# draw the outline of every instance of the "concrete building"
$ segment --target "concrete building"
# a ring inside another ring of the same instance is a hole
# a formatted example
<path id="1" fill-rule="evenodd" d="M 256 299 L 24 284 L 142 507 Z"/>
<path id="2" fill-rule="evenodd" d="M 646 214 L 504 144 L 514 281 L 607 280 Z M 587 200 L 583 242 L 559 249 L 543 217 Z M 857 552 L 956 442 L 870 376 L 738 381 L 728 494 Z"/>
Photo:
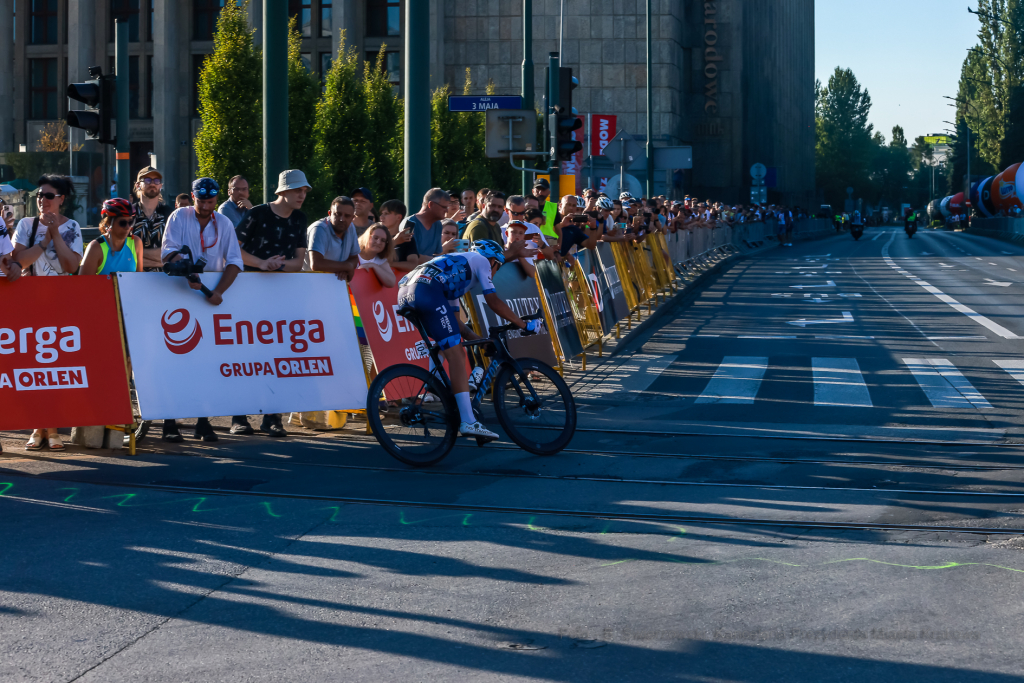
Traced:
<path id="1" fill-rule="evenodd" d="M 769 168 L 769 199 L 810 205 L 814 195 L 813 56 L 814 0 L 747 1 L 743 0 L 652 0 L 654 133 L 655 145 L 693 145 L 693 170 L 675 176 L 676 186 L 668 191 L 737 202 L 749 197 L 749 166 L 758 161 Z M 13 47 L 0 40 L 0 54 L 12 53 L 13 72 L 0 74 L 0 92 L 10 93 L 11 107 L 0 107 L 0 152 L 35 148 L 43 125 L 66 114 L 65 84 L 86 79 L 88 67 L 97 64 L 113 70 L 113 17 L 122 15 L 130 21 L 131 145 L 133 171 L 149 163 L 151 152 L 165 174 L 168 193 L 185 190 L 195 167 L 192 140 L 200 122 L 196 116 L 196 83 L 202 60 L 212 49 L 212 32 L 222 0 L 29 0 L 0 0 L 0 35 L 14 35 Z M 533 0 L 533 22 L 536 104 L 541 105 L 547 53 L 561 49 L 562 65 L 572 67 L 580 82 L 573 104 L 581 113 L 616 114 L 619 127 L 643 139 L 646 135 L 645 0 L 565 0 L 560 40 L 558 1 Z M 431 88 L 447 82 L 459 93 L 469 68 L 475 94 L 482 94 L 490 81 L 501 95 L 521 92 L 522 36 L 522 0 L 421 0 L 430 2 Z M 386 44 L 386 67 L 392 82 L 401 88 L 404 0 L 289 0 L 290 13 L 297 15 L 304 35 L 303 50 L 311 69 L 323 74 L 339 47 L 341 36 L 364 57 L 372 57 Z M 252 0 L 250 14 L 259 39 L 261 2 Z"/>

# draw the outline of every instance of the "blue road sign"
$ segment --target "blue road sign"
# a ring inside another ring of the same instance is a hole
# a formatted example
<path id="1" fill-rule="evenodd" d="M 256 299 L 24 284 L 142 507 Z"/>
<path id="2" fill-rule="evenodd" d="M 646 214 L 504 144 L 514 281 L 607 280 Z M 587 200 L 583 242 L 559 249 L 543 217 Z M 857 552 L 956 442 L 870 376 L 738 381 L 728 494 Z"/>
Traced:
<path id="1" fill-rule="evenodd" d="M 449 111 L 456 112 L 469 112 L 486 111 L 492 109 L 522 109 L 522 96 L 448 96 Z"/>

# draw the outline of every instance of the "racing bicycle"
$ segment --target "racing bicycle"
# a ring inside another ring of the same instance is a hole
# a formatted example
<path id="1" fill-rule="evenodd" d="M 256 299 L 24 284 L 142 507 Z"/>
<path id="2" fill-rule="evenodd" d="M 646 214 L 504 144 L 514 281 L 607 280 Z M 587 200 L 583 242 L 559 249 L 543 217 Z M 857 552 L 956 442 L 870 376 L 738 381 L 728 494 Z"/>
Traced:
<path id="1" fill-rule="evenodd" d="M 371 430 L 379 443 L 391 455 L 409 466 L 422 467 L 437 463 L 449 453 L 459 435 L 460 416 L 449 378 L 443 366 L 439 345 L 431 343 L 414 309 L 404 306 L 397 312 L 410 321 L 420 334 L 433 362 L 433 372 L 414 364 L 398 364 L 386 368 L 370 384 L 367 400 L 367 416 Z M 513 330 L 531 334 L 510 324 L 490 328 L 488 337 L 461 342 L 467 349 L 478 347 L 492 359 L 472 397 L 473 410 L 478 420 L 481 415 L 481 406 L 492 387 L 491 398 L 498 422 L 511 440 L 525 450 L 538 455 L 552 455 L 566 447 L 574 435 L 577 419 L 575 403 L 570 390 L 560 375 L 547 364 L 532 358 L 513 358 L 507 349 L 507 334 Z M 543 314 L 538 312 L 522 320 L 538 320 Z M 488 441 L 478 437 L 477 442 L 481 447 Z"/>

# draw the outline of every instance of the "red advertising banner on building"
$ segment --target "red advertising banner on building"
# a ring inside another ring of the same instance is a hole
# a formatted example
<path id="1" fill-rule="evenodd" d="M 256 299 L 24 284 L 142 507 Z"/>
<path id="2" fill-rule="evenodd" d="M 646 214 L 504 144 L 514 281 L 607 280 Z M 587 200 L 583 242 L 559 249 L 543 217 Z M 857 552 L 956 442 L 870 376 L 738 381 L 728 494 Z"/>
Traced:
<path id="1" fill-rule="evenodd" d="M 397 313 L 398 287 L 385 288 L 370 271 L 358 269 L 349 285 L 359 311 L 365 333 L 378 373 L 387 367 L 401 363 L 412 363 L 428 369 L 429 363 L 426 347 L 416 329 L 404 318 Z M 405 273 L 395 273 L 399 278 Z"/>
<path id="2" fill-rule="evenodd" d="M 103 425 L 126 425 L 132 422 L 126 366 L 113 279 L 108 276 L 82 277 L 24 277 L 13 283 L 0 278 L 0 297 L 5 303 L 0 321 L 0 422 L 1 429 L 24 429 Z"/>
<path id="3" fill-rule="evenodd" d="M 594 156 L 603 156 L 605 147 L 614 137 L 617 131 L 617 115 L 609 115 L 593 114 L 591 117 L 592 124 L 591 139 L 591 148 L 590 153 Z"/>

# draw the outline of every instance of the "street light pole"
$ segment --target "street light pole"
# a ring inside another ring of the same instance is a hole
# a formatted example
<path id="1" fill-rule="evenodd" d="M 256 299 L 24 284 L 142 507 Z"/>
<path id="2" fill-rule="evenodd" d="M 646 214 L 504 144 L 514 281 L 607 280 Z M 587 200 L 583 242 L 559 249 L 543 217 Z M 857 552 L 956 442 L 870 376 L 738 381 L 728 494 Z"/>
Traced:
<path id="1" fill-rule="evenodd" d="M 532 58 L 532 0 L 523 0 L 523 55 L 521 84 L 522 106 L 524 110 L 534 110 L 534 64 Z M 531 174 L 524 171 L 522 175 L 522 193 L 525 197 L 531 188 L 532 181 Z"/>
<path id="2" fill-rule="evenodd" d="M 130 153 L 129 130 L 129 62 L 128 49 L 129 27 L 127 19 L 115 19 L 116 42 L 115 47 L 115 69 L 117 84 L 116 131 L 116 143 L 115 147 L 117 182 L 117 197 L 130 199 Z"/>
<path id="3" fill-rule="evenodd" d="M 647 155 L 647 168 L 646 195 L 649 200 L 653 195 L 653 181 L 654 167 L 652 127 L 653 129 L 652 94 L 652 31 L 651 0 L 646 0 L 646 117 L 647 139 L 646 147 Z"/>
<path id="4" fill-rule="evenodd" d="M 404 190 L 405 202 L 412 212 L 421 205 L 422 199 L 431 186 L 431 158 L 429 64 L 429 3 L 421 0 L 405 4 L 405 111 L 404 127 L 405 147 Z"/>
<path id="5" fill-rule="evenodd" d="M 265 203 L 273 201 L 280 173 L 289 167 L 288 135 L 288 91 L 287 39 L 288 11 L 287 0 L 263 0 L 263 199 Z"/>

